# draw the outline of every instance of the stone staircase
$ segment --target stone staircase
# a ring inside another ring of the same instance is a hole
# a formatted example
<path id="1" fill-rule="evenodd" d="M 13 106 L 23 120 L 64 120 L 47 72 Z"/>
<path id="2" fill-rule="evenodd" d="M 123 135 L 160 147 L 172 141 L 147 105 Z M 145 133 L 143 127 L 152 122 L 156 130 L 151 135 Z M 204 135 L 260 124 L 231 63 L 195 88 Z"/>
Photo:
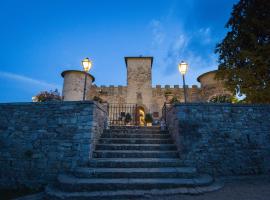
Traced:
<path id="1" fill-rule="evenodd" d="M 93 157 L 86 166 L 79 167 L 71 173 L 59 175 L 57 182 L 54 186 L 50 186 L 46 188 L 46 193 L 48 199 L 106 199 L 113 199 L 142 197 L 146 195 L 161 195 L 184 194 L 199 194 L 219 189 L 223 185 L 215 181 L 211 176 L 197 173 L 196 168 L 184 166 L 179 157 L 176 147 L 167 131 L 162 131 L 157 127 L 111 127 L 110 130 L 106 130 L 102 135 L 96 147 Z"/>

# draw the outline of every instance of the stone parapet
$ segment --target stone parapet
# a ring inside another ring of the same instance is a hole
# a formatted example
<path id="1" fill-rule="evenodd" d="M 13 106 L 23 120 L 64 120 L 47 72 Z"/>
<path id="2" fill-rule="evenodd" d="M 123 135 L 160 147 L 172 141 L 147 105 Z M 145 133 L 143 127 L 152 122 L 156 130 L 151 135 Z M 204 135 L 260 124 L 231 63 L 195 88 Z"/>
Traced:
<path id="1" fill-rule="evenodd" d="M 37 188 L 52 182 L 58 173 L 72 170 L 79 165 L 87 162 L 92 156 L 92 151 L 107 121 L 107 112 L 106 107 L 91 101 L 79 102 L 58 102 L 36 103 L 10 103 L 0 104 L 0 184 L 0 188 L 12 188 L 17 189 L 21 187 L 29 187 Z"/>
<path id="2" fill-rule="evenodd" d="M 173 137 L 178 148 L 181 159 L 185 163 L 196 167 L 202 172 L 218 175 L 237 175 L 260 174 L 266 174 L 270 172 L 270 141 L 269 137 L 270 129 L 270 105 L 251 105 L 235 104 L 201 103 L 190 103 L 186 104 L 177 104 L 167 111 L 167 120 L 168 128 Z"/>

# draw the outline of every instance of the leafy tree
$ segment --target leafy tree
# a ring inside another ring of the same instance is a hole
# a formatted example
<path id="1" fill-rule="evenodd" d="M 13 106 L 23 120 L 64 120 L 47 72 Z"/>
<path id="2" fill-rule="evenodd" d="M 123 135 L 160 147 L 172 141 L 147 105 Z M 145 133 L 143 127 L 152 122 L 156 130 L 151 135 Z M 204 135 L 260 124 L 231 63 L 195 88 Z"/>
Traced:
<path id="1" fill-rule="evenodd" d="M 43 91 L 38 94 L 34 97 L 33 96 L 33 101 L 38 102 L 56 101 L 61 101 L 62 99 L 61 95 L 60 94 L 56 88 L 54 91 L 49 91 L 51 92 L 45 91 Z"/>
<path id="2" fill-rule="evenodd" d="M 229 30 L 222 42 L 217 45 L 216 51 L 219 55 L 219 69 L 216 75 L 216 79 L 221 79 L 225 81 L 225 85 L 232 93 L 241 95 L 245 94 L 246 96 L 245 102 L 250 103 L 270 103 L 270 22 L 270 0 L 240 0 L 237 4 L 233 6 L 233 10 L 230 18 L 226 25 Z"/>

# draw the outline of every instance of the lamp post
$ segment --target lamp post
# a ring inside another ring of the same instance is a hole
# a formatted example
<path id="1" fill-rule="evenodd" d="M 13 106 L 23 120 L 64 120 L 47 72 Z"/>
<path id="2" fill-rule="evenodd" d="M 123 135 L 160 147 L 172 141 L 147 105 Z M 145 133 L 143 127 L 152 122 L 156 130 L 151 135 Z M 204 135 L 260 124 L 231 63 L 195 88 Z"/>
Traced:
<path id="1" fill-rule="evenodd" d="M 87 74 L 91 68 L 92 67 L 92 63 L 90 59 L 89 61 L 89 58 L 84 58 L 86 59 L 82 60 L 82 64 L 85 74 L 84 86 L 83 97 L 83 101 L 85 101 L 86 90 Z"/>
<path id="2" fill-rule="evenodd" d="M 183 82 L 184 94 L 184 100 L 185 104 L 187 101 L 187 97 L 185 96 L 187 96 L 186 92 L 185 79 L 185 75 L 187 71 L 188 67 L 188 64 L 186 62 L 182 61 L 181 62 L 178 66 L 179 70 L 179 71 L 183 78 Z"/>

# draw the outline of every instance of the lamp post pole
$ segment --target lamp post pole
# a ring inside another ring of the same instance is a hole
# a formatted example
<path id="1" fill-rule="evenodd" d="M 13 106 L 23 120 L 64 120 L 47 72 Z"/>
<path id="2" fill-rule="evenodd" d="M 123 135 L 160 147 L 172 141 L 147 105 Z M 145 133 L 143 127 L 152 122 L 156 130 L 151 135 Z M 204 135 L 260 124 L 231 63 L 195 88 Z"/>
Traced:
<path id="1" fill-rule="evenodd" d="M 86 88 L 87 78 L 87 72 L 85 72 L 84 86 L 83 97 L 83 101 L 85 101 Z"/>
<path id="2" fill-rule="evenodd" d="M 188 102 L 187 101 L 187 96 L 186 98 L 187 94 L 186 96 L 186 89 L 185 80 L 185 76 L 183 73 L 182 78 L 183 76 L 183 81 L 184 95 L 184 103 Z"/>
<path id="3" fill-rule="evenodd" d="M 82 60 L 82 64 L 84 71 L 85 76 L 84 83 L 83 97 L 83 101 L 85 101 L 86 94 L 86 90 L 87 76 L 89 74 L 87 74 L 91 68 L 92 66 L 92 62 L 88 59 L 90 58 L 84 58 L 86 59 Z"/>

